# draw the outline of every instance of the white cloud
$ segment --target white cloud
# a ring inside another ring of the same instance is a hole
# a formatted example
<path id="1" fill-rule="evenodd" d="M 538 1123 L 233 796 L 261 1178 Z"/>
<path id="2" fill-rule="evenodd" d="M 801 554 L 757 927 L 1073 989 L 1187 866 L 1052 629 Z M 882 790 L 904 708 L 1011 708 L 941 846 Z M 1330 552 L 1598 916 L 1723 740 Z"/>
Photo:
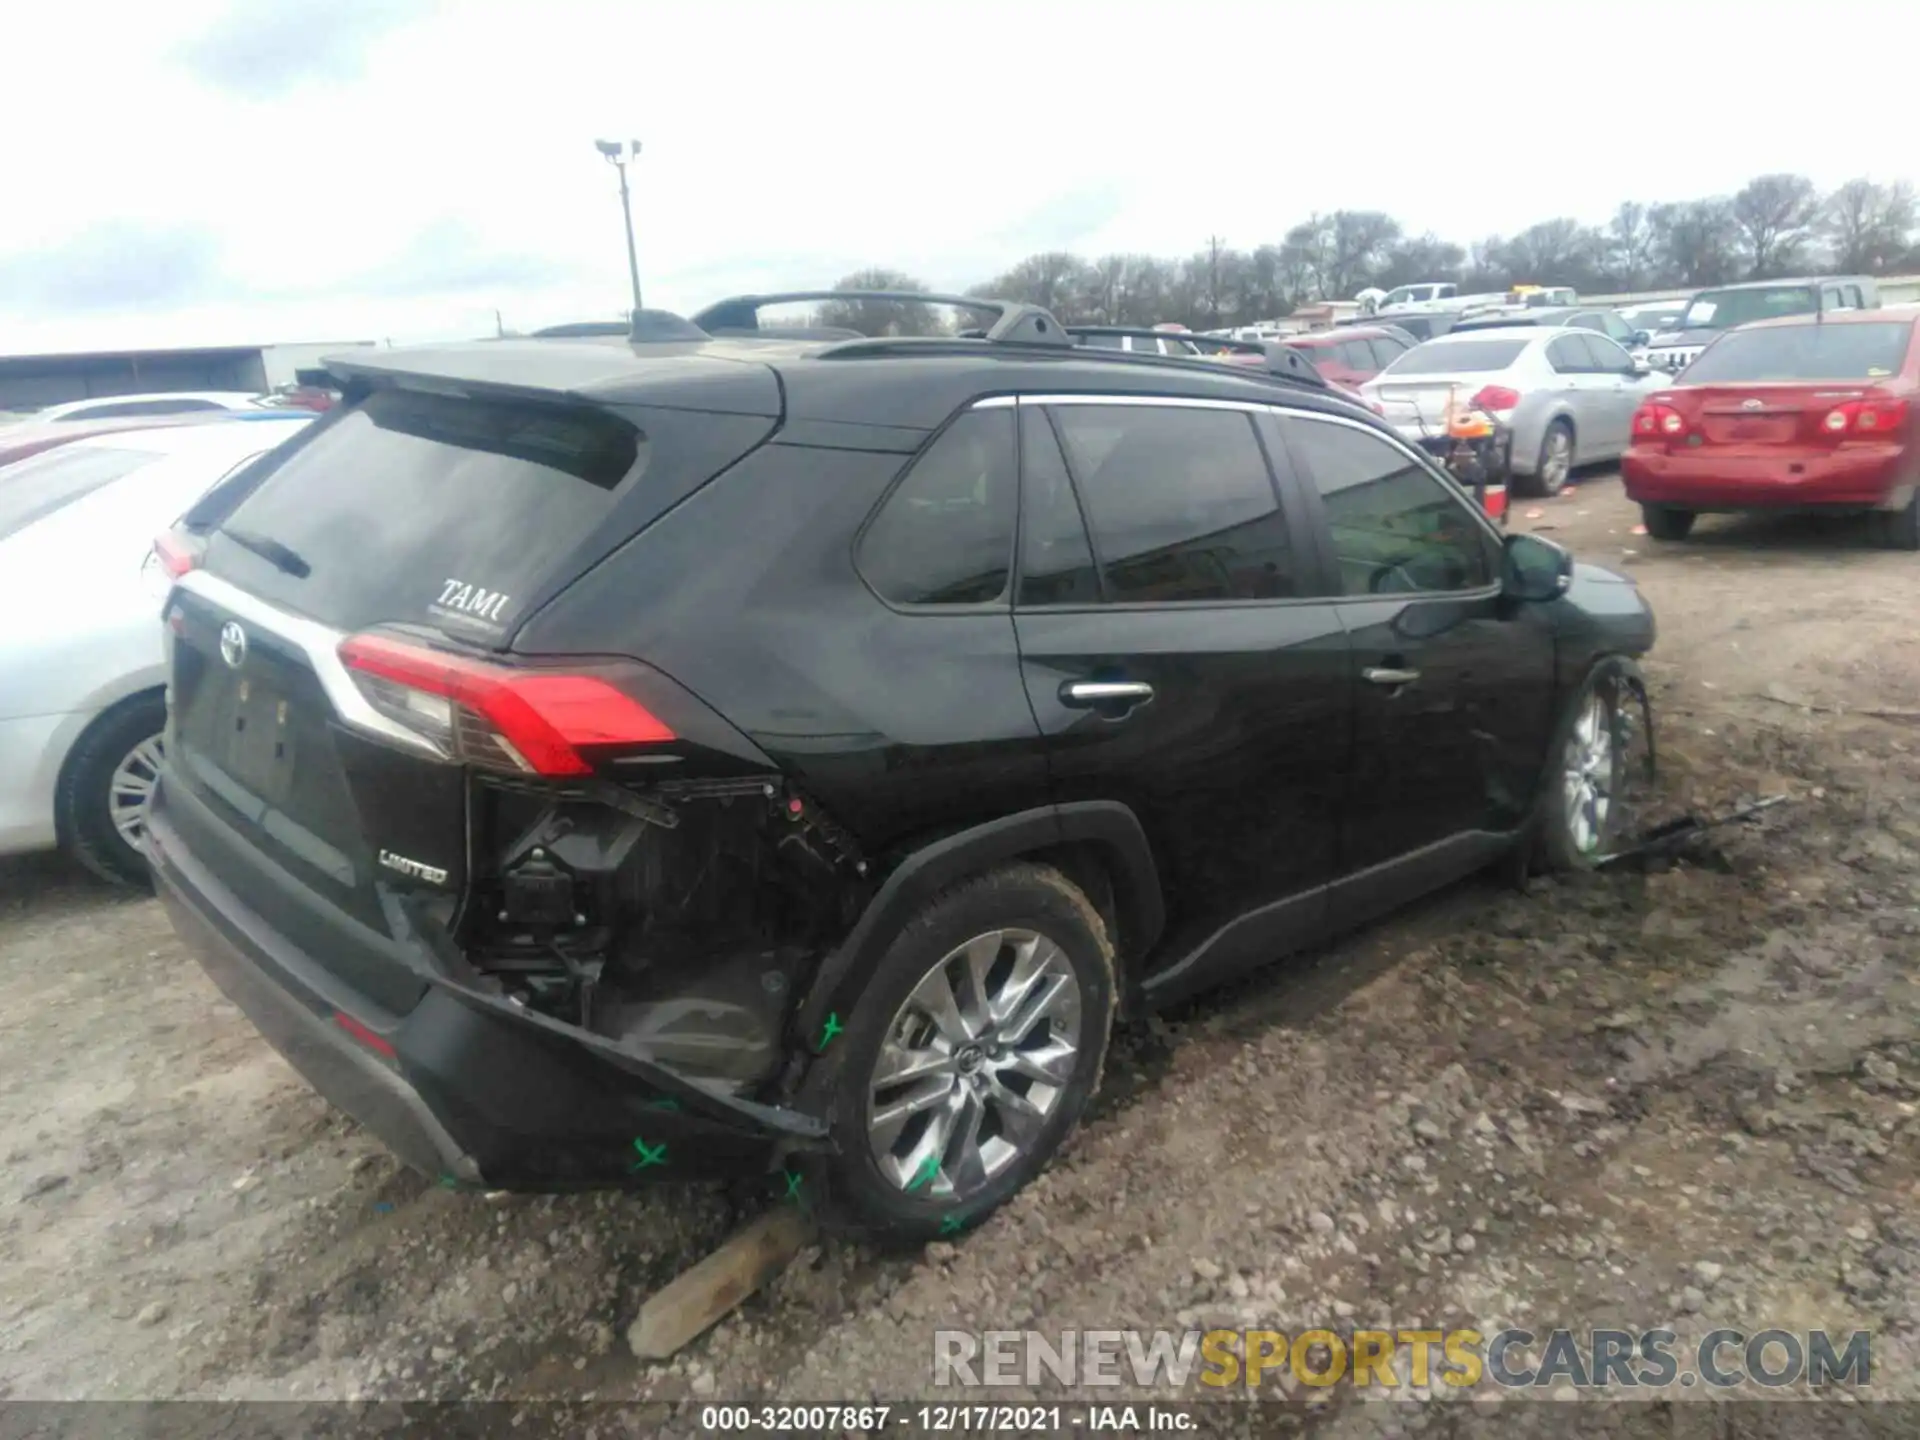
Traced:
<path id="1" fill-rule="evenodd" d="M 475 333 L 492 328 L 494 307 L 519 326 L 618 312 L 627 294 L 615 177 L 590 145 L 595 135 L 642 138 L 634 207 L 648 302 L 685 310 L 742 286 L 824 284 L 863 264 L 899 266 L 947 288 L 975 283 L 1039 247 L 1190 253 L 1216 233 L 1241 246 L 1274 239 L 1313 209 L 1373 207 L 1462 242 L 1561 214 L 1599 222 L 1620 199 L 1679 199 L 1729 190 L 1761 170 L 1802 170 L 1827 187 L 1853 175 L 1913 177 L 1904 91 L 1884 75 L 1807 52 L 1881 49 L 1920 30 L 1908 6 L 1856 3 L 1827 46 L 1814 14 L 1620 0 L 1432 5 L 977 3 L 505 3 L 357 0 L 316 8 L 181 0 L 159 8 L 32 7 L 8 19 L 10 70 L 0 101 L 11 206 L 0 244 L 0 316 L 6 349 Z"/>

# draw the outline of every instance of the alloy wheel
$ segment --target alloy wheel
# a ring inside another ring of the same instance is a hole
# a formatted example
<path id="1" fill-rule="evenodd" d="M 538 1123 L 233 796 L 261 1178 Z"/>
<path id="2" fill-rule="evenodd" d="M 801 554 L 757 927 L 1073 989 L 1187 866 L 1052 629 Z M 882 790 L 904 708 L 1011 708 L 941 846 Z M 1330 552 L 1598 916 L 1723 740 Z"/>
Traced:
<path id="1" fill-rule="evenodd" d="M 1569 740 L 1563 772 L 1566 823 L 1572 845 L 1581 855 L 1595 854 L 1607 836 L 1615 799 L 1617 746 L 1612 707 L 1605 696 L 1597 690 L 1586 698 Z"/>
<path id="2" fill-rule="evenodd" d="M 988 931 L 955 948 L 925 974 L 896 1012 L 875 1060 L 869 1084 L 867 1120 L 872 1157 L 884 1177 L 909 1194 L 943 1200 L 968 1199 L 1036 1146 L 1074 1073 L 1082 1040 L 1081 984 L 1061 946 L 1029 929 Z"/>
<path id="3" fill-rule="evenodd" d="M 110 777 L 108 795 L 110 819 L 119 838 L 137 851 L 140 847 L 146 827 L 147 810 L 154 790 L 163 753 L 162 738 L 155 734 L 140 742 L 123 758 Z"/>
<path id="4" fill-rule="evenodd" d="M 1564 484 L 1570 472 L 1571 465 L 1572 441 L 1567 431 L 1557 424 L 1548 433 L 1540 467 L 1541 478 L 1547 490 L 1556 491 Z"/>

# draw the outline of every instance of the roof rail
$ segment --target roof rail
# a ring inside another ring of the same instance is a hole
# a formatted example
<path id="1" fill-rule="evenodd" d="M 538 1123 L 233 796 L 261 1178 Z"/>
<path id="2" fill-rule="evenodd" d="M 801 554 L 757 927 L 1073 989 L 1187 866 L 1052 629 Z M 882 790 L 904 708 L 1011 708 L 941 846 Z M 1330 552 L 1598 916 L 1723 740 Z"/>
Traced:
<path id="1" fill-rule="evenodd" d="M 758 311 L 779 304 L 861 301 L 951 307 L 992 318 L 980 337 L 992 342 L 1060 348 L 1073 344 L 1065 330 L 1046 309 L 1022 303 L 930 292 L 873 290 L 819 290 L 740 295 L 715 302 L 691 316 L 691 323 L 709 334 L 722 331 L 752 333 L 760 330 Z"/>
<path id="2" fill-rule="evenodd" d="M 1266 375 L 1320 389 L 1330 389 L 1329 383 L 1305 356 L 1288 346 L 1274 342 L 1246 341 L 1185 331 L 1173 331 L 1139 327 L 1090 325 L 1066 327 L 1075 340 L 1097 336 L 1159 340 L 1172 338 L 1191 342 L 1199 349 L 1216 353 L 1230 351 L 1261 356 Z M 1150 356 L 1146 358 L 1182 358 Z"/>

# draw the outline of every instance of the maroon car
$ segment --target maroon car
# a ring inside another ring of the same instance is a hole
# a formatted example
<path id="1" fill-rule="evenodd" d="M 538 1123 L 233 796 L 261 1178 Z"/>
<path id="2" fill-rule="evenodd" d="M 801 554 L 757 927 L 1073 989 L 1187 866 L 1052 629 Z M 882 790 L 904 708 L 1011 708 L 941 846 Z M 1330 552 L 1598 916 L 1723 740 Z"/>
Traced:
<path id="1" fill-rule="evenodd" d="M 1372 378 L 1410 347 L 1405 339 L 1385 327 L 1348 326 L 1335 330 L 1313 332 L 1287 338 L 1283 343 L 1306 354 L 1319 372 L 1334 386 L 1350 392 L 1357 392 L 1359 386 Z"/>

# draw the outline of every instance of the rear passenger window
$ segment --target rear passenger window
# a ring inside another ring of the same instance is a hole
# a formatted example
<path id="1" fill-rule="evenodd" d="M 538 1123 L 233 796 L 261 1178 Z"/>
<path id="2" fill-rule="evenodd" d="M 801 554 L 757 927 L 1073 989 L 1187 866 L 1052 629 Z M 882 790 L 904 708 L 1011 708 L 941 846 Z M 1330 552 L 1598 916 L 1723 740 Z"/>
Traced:
<path id="1" fill-rule="evenodd" d="M 1022 485 L 1021 569 L 1018 603 L 1024 606 L 1091 604 L 1100 600 L 1098 579 L 1084 521 L 1051 425 L 1045 413 L 1037 407 L 1022 407 L 1020 414 Z"/>
<path id="2" fill-rule="evenodd" d="M 1130 405 L 1062 405 L 1055 413 L 1069 463 L 1087 512 L 1109 602 L 1194 602 L 1283 598 L 1297 594 L 1294 558 L 1267 467 L 1248 414 L 1239 411 Z"/>
<path id="3" fill-rule="evenodd" d="M 1457 491 L 1385 439 L 1352 426 L 1295 417 L 1287 430 L 1321 497 L 1339 570 L 1342 594 L 1354 596 L 1465 591 L 1482 588 L 1493 581 L 1492 542 Z"/>
<path id="4" fill-rule="evenodd" d="M 1590 353 L 1579 337 L 1569 335 L 1559 337 L 1550 343 L 1547 350 L 1547 358 L 1555 371 L 1562 374 L 1590 373 L 1593 368 Z"/>
<path id="5" fill-rule="evenodd" d="M 1016 480 L 1013 409 L 998 408 L 966 412 L 940 435 L 888 497 L 860 542 L 857 565 L 865 579 L 885 600 L 905 605 L 953 605 L 990 603 L 1006 592 L 1013 542 Z"/>

